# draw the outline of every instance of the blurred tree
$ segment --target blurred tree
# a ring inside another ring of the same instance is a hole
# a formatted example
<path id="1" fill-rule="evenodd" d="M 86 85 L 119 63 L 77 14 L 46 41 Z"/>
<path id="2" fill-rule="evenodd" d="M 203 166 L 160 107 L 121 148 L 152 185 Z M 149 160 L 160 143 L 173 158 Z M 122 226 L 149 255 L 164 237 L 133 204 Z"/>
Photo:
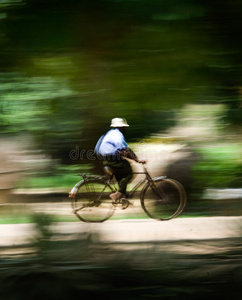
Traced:
<path id="1" fill-rule="evenodd" d="M 205 103 L 218 102 L 227 103 L 231 108 L 229 116 L 230 122 L 242 122 L 234 115 L 241 113 L 241 51 L 242 5 L 240 0 L 223 1 L 165 0 L 116 1 L 112 0 L 31 0 L 19 1 L 5 0 L 0 3 L 0 70 L 1 82 L 0 127 L 2 132 L 11 133 L 27 130 L 36 136 L 40 147 L 54 156 L 68 160 L 70 151 L 77 145 L 84 149 L 93 148 L 96 140 L 102 132 L 108 128 L 111 118 L 117 116 L 126 117 L 131 124 L 128 139 L 140 138 L 157 131 L 164 130 L 174 122 L 174 111 L 189 103 Z"/>

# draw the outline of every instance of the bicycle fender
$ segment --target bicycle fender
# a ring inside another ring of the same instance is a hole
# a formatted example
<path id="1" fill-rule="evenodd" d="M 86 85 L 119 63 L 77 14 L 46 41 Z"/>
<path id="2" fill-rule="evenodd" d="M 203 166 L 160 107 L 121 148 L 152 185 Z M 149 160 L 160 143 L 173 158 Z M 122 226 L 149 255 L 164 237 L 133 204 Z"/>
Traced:
<path id="1" fill-rule="evenodd" d="M 152 178 L 153 181 L 157 181 L 162 180 L 167 178 L 167 176 L 160 176 L 158 177 Z"/>
<path id="2" fill-rule="evenodd" d="M 72 189 L 70 193 L 72 194 L 76 194 L 79 188 L 84 181 L 85 180 L 80 180 L 82 181 L 77 182 L 73 188 Z"/>

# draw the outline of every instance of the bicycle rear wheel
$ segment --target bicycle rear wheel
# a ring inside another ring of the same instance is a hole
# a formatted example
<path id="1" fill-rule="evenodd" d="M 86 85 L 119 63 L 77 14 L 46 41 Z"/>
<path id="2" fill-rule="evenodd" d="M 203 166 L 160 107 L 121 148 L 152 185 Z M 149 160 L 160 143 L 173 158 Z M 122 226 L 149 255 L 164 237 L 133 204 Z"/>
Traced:
<path id="1" fill-rule="evenodd" d="M 169 220 L 176 217 L 181 214 L 185 207 L 186 203 L 186 194 L 185 190 L 181 184 L 175 180 L 166 178 L 168 179 L 161 179 L 147 183 L 142 192 L 141 197 L 141 205 L 146 214 L 150 217 L 154 219 L 161 220 Z"/>
<path id="2" fill-rule="evenodd" d="M 73 202 L 72 203 L 73 211 L 80 220 L 86 222 L 102 222 L 108 219 L 112 216 L 114 211 L 114 207 L 112 201 L 108 196 L 113 192 L 111 188 L 108 184 L 101 180 L 85 180 L 80 186 Z"/>

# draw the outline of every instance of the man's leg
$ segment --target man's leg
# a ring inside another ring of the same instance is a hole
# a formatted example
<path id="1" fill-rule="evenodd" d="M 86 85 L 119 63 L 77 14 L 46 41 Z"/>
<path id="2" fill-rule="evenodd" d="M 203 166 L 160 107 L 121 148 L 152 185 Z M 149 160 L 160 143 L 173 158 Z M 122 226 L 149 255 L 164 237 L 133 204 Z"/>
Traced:
<path id="1" fill-rule="evenodd" d="M 132 178 L 133 174 L 132 173 L 132 169 L 129 162 L 127 160 L 123 160 L 122 163 L 121 167 L 117 168 L 115 174 L 115 176 L 118 182 L 119 186 L 119 192 L 125 195 L 126 193 L 127 186 L 129 182 Z"/>
<path id="2" fill-rule="evenodd" d="M 111 194 L 111 198 L 114 200 L 117 200 L 124 196 L 125 196 L 128 182 L 132 179 L 133 174 L 132 173 L 132 169 L 129 162 L 126 160 L 110 160 L 112 161 L 107 161 L 103 164 L 110 166 L 115 172 L 114 174 L 119 186 L 119 189 L 117 193 Z"/>

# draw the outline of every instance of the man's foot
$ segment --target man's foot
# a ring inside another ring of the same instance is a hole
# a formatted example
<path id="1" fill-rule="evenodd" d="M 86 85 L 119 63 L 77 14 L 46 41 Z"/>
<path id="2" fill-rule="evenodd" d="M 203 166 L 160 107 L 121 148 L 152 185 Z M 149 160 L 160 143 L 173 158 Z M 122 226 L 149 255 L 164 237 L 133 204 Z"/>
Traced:
<path id="1" fill-rule="evenodd" d="M 109 196 L 113 201 L 113 202 L 117 204 L 118 202 L 119 204 L 119 200 L 124 197 L 124 195 L 118 191 L 116 191 L 116 192 L 109 195 Z"/>
<path id="2" fill-rule="evenodd" d="M 123 210 L 127 208 L 129 208 L 127 207 L 131 204 L 130 203 L 126 198 L 122 198 L 121 200 L 122 208 Z"/>

